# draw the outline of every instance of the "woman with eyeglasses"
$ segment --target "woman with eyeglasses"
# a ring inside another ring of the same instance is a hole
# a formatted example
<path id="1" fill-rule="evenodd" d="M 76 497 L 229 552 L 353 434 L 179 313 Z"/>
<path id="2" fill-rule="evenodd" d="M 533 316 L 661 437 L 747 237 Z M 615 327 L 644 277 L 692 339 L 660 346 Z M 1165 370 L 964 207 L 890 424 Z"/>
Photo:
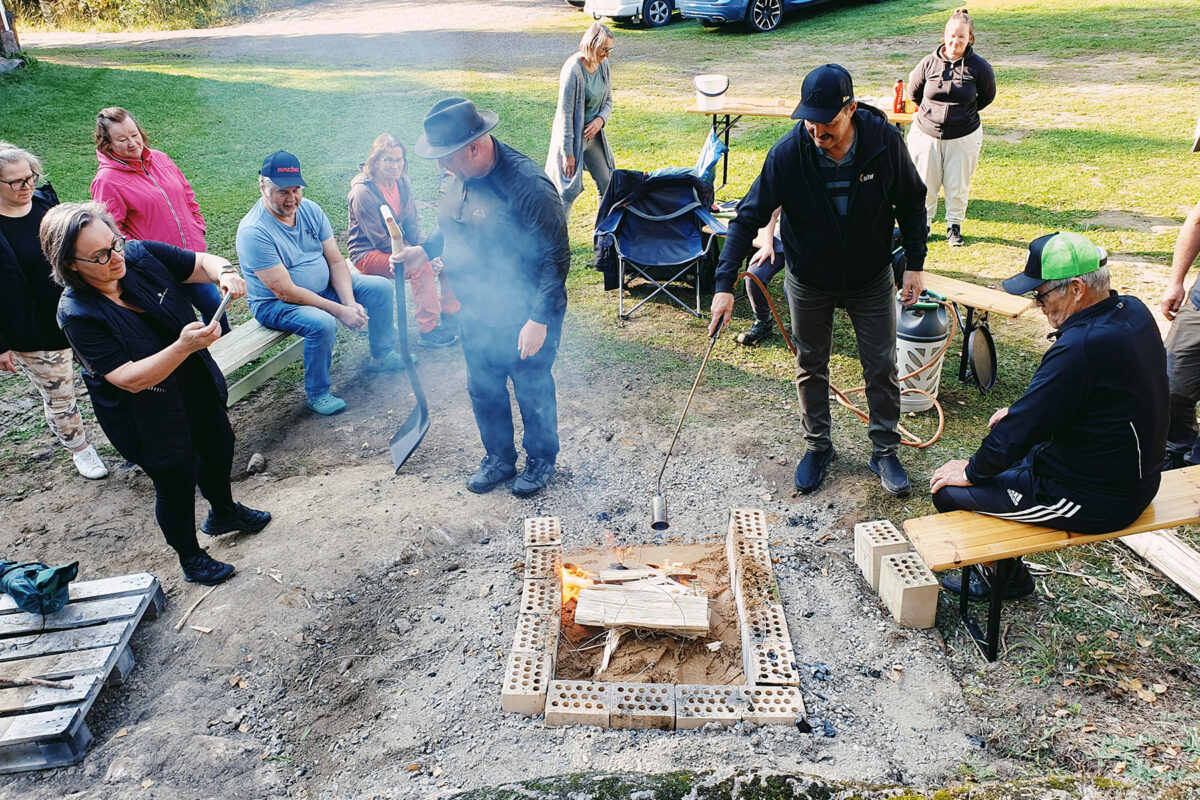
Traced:
<path id="1" fill-rule="evenodd" d="M 192 187 L 181 171 L 165 153 L 148 147 L 146 134 L 131 114 L 122 107 L 108 107 L 98 113 L 93 134 L 99 166 L 91 185 L 91 199 L 104 204 L 126 238 L 147 241 L 159 241 L 195 252 L 206 252 L 206 226 Z M 220 295 L 215 286 L 194 284 L 187 287 L 186 294 L 207 323 L 220 303 Z M 224 334 L 231 328 L 223 314 L 220 323 Z"/>
<path id="2" fill-rule="evenodd" d="M 72 353 L 54 318 L 62 289 L 51 280 L 50 267 L 42 254 L 38 232 L 44 215 L 59 202 L 51 185 L 42 183 L 42 164 L 34 155 L 7 142 L 0 142 L 0 372 L 23 373 L 40 393 L 49 428 L 71 453 L 75 467 L 83 477 L 94 480 L 107 476 L 108 470 L 94 447 L 88 443 L 76 401 Z"/>
<path id="3" fill-rule="evenodd" d="M 407 173 L 406 150 L 398 137 L 385 133 L 376 138 L 365 162 L 352 180 L 348 198 L 349 216 L 348 249 L 356 268 L 364 274 L 394 278 L 390 235 L 381 214 L 381 206 L 388 205 L 404 233 L 405 245 L 419 245 L 426 239 L 421 227 L 411 183 Z M 454 345 L 457 341 L 455 316 L 460 306 L 441 269 L 440 259 L 435 259 L 414 270 L 404 272 L 410 284 L 418 330 L 418 342 L 425 347 L 442 348 Z"/>
<path id="4" fill-rule="evenodd" d="M 582 173 L 585 168 L 591 175 L 600 197 L 607 191 L 615 164 L 604 130 L 612 109 L 612 97 L 609 60 L 614 40 L 611 32 L 603 23 L 595 22 L 584 32 L 578 51 L 566 60 L 560 74 L 559 98 L 552 129 L 552 137 L 545 170 L 558 189 L 569 218 L 572 205 L 582 190 Z"/>
<path id="5" fill-rule="evenodd" d="M 952 247 L 963 246 L 962 228 L 968 204 L 971 178 L 979 160 L 983 137 L 979 113 L 994 100 L 996 92 L 994 72 L 990 64 L 973 50 L 975 39 L 973 20 L 965 7 L 953 12 L 944 29 L 942 43 L 910 72 L 908 92 L 910 99 L 918 105 L 907 141 L 909 153 L 927 189 L 926 205 L 927 221 L 931 227 L 937 208 L 939 189 L 944 189 L 947 244 Z"/>
<path id="6" fill-rule="evenodd" d="M 186 580 L 214 586 L 232 576 L 235 567 L 210 557 L 196 540 L 195 489 L 212 505 L 201 531 L 210 536 L 233 532 L 258 533 L 271 521 L 271 514 L 243 506 L 232 499 L 230 482 L 234 437 L 226 411 L 226 384 L 207 348 L 222 335 L 218 322 L 198 323 L 183 288 L 190 284 L 216 285 L 235 298 L 244 296 L 247 287 L 236 269 L 224 258 L 155 241 L 126 240 L 100 203 L 67 203 L 51 209 L 40 223 L 41 244 L 55 281 L 64 288 L 56 317 L 81 364 L 97 418 L 112 443 L 125 458 L 141 467 L 153 482 L 156 494 L 155 517 L 168 543 L 176 551 Z"/>

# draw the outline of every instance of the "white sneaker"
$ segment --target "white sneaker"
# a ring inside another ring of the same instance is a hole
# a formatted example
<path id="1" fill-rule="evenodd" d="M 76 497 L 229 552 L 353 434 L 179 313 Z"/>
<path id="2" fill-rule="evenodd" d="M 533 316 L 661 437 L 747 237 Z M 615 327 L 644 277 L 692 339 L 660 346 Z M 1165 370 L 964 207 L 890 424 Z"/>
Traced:
<path id="1" fill-rule="evenodd" d="M 73 460 L 78 471 L 82 476 L 90 480 L 97 480 L 105 477 L 110 473 L 94 447 L 90 446 L 73 454 Z"/>

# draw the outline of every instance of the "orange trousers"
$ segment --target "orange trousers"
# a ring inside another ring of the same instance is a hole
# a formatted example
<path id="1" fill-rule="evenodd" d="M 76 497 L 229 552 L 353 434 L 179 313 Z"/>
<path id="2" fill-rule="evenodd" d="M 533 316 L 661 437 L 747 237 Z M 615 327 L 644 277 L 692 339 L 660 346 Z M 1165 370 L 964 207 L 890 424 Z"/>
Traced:
<path id="1" fill-rule="evenodd" d="M 435 273 L 432 263 L 426 262 L 421 268 L 406 275 L 410 285 L 414 306 L 414 314 L 420 333 L 428 333 L 437 327 L 440 312 L 449 316 L 459 312 L 460 304 L 447 282 L 443 271 Z M 361 273 L 391 278 L 394 274 L 389 253 L 372 249 L 354 264 Z M 439 283 L 441 291 L 439 296 Z"/>

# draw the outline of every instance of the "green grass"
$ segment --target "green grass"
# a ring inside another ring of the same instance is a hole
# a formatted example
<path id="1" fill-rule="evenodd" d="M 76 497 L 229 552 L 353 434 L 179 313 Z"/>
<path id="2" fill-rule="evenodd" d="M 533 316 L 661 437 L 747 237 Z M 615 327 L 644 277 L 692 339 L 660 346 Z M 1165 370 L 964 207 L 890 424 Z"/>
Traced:
<path id="1" fill-rule="evenodd" d="M 1189 154 L 1200 68 L 1189 55 L 1200 49 L 1200 8 L 1191 0 L 1044 0 L 980 0 L 972 3 L 980 52 L 996 66 L 1000 94 L 984 115 L 985 143 L 965 230 L 971 246 L 953 250 L 935 236 L 926 266 L 947 275 L 994 285 L 1021 267 L 1027 242 L 1051 230 L 1083 231 L 1114 254 L 1114 284 L 1156 306 L 1179 222 L 1200 196 L 1200 157 Z M 84 199 L 95 167 L 90 128 L 96 109 L 119 102 L 135 111 L 155 146 L 168 152 L 191 180 L 210 226 L 209 249 L 232 258 L 235 226 L 257 197 L 255 174 L 264 154 L 282 146 L 301 157 L 311 197 L 328 211 L 340 236 L 345 234 L 345 192 L 374 135 L 389 130 L 411 143 L 430 104 L 449 93 L 464 94 L 501 115 L 498 136 L 541 163 L 545 156 L 557 85 L 557 69 L 535 70 L 521 60 L 473 72 L 451 53 L 419 65 L 331 53 L 323 59 L 209 57 L 192 45 L 171 49 L 39 48 L 35 65 L 0 77 L 0 135 L 39 154 L 63 199 Z M 1068 695 L 1070 710 L 1031 742 L 1024 727 L 995 736 L 1001 751 L 1036 762 L 1078 763 L 1100 768 L 1141 734 L 1184 746 L 1166 730 L 1186 731 L 1171 714 L 1195 709 L 1195 678 L 1177 670 L 1200 659 L 1194 601 L 1171 584 L 1146 578 L 1123 546 L 1105 543 L 1032 559 L 1054 571 L 1039 579 L 1043 601 L 1011 604 L 1004 662 L 970 679 L 969 694 L 991 709 L 1014 683 Z M 654 31 L 618 27 L 614 60 L 615 110 L 608 129 L 619 167 L 690 165 L 706 131 L 704 117 L 684 115 L 693 73 L 716 70 L 736 76 L 733 92 L 795 98 L 804 71 L 832 59 L 851 66 L 860 93 L 881 95 L 935 44 L 953 1 L 933 0 L 871 4 L 846 0 L 788 16 L 782 29 L 762 37 L 685 22 Z M 655 300 L 625 327 L 615 325 L 615 298 L 591 269 L 590 223 L 597 202 L 589 188 L 576 205 L 571 224 L 570 318 L 561 360 L 598 380 L 618 369 L 644 376 L 649 415 L 671 425 L 706 343 L 703 322 Z M 902 454 L 918 486 L 945 460 L 972 454 L 994 409 L 1020 397 L 1046 346 L 1046 326 L 1036 312 L 1015 321 L 991 321 L 999 352 L 999 381 L 986 397 L 956 380 L 958 342 L 943 370 L 941 389 L 947 430 L 935 447 Z M 704 391 L 720 394 L 730 417 L 751 414 L 776 421 L 780 452 L 801 451 L 790 356 L 779 337 L 750 350 L 723 338 L 714 351 Z M 903 519 L 933 511 L 925 492 L 904 500 L 886 497 L 860 472 L 869 450 L 862 426 L 847 412 L 835 408 L 835 444 L 847 455 L 836 468 L 862 481 L 854 499 L 863 518 Z M 726 198 L 744 194 L 771 144 L 789 128 L 788 121 L 745 120 L 734 131 Z M 534 38 L 546 52 L 570 53 L 585 19 L 561 14 L 521 35 Z M 852 331 L 839 316 L 831 377 L 842 388 L 861 383 Z M 4 434 L 0 471 L 23 470 L 30 425 Z M 433 164 L 413 158 L 410 168 L 429 226 L 436 176 Z M 1133 679 L 1170 682 L 1171 689 L 1156 707 L 1138 704 L 1125 689 Z M 945 604 L 941 631 L 972 670 L 971 649 Z M 1115 697 L 1128 723 L 1109 731 L 1096 703 Z M 267 391 L 288 391 L 301 377 L 292 366 Z M 750 325 L 745 303 L 735 313 L 734 331 Z M 904 420 L 923 433 L 933 427 L 927 417 Z M 726 418 L 693 419 L 695 425 L 723 426 Z M 1100 720 L 1100 732 L 1079 734 L 1089 719 Z M 784 308 L 778 280 L 771 291 Z M 1182 535 L 1200 545 L 1195 529 Z"/>

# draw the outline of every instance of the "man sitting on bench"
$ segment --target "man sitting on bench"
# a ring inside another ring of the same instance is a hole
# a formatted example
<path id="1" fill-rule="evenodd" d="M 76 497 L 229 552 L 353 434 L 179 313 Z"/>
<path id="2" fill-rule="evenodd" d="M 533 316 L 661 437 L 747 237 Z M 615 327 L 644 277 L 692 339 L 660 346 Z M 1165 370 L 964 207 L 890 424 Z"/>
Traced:
<path id="1" fill-rule="evenodd" d="M 930 484 L 938 511 L 964 510 L 1081 533 L 1094 534 L 1117 531 L 1131 524 L 1152 501 L 1158 489 L 1166 438 L 1168 399 L 1165 353 L 1153 316 L 1139 299 L 1111 292 L 1105 253 L 1082 235 L 1056 232 L 1032 241 L 1024 271 L 1002 283 L 1007 293 L 1031 293 L 1054 330 L 1050 335 L 1052 342 L 1024 395 L 1009 408 L 999 409 L 989 420 L 990 431 L 970 460 L 950 460 L 933 473 Z M 1003 593 L 1007 600 L 1033 592 L 1033 580 L 1019 559 Z M 985 600 L 991 591 L 982 570 L 971 571 L 970 598 Z M 961 576 L 954 572 L 941 580 L 948 592 L 961 592 Z"/>

